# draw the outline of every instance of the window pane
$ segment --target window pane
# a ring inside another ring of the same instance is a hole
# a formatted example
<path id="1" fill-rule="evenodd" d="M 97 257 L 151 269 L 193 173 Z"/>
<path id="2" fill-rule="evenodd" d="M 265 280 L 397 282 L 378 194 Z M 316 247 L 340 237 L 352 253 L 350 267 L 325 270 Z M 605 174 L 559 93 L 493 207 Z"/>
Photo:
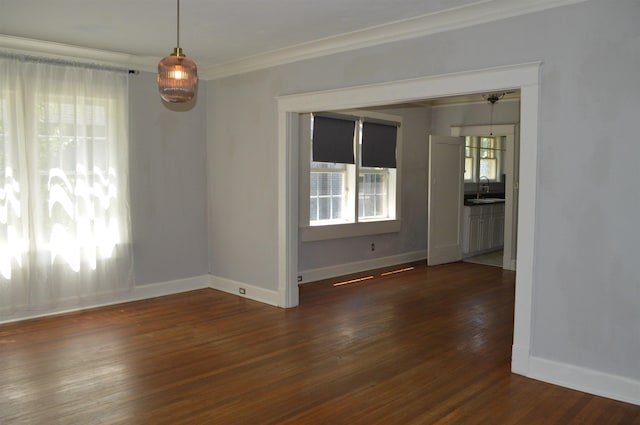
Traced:
<path id="1" fill-rule="evenodd" d="M 481 149 L 480 152 L 480 157 L 483 158 L 495 158 L 496 156 L 496 151 L 493 149 Z"/>
<path id="2" fill-rule="evenodd" d="M 327 202 L 331 199 L 329 198 L 320 198 L 319 201 L 319 215 L 318 219 L 321 220 L 327 220 L 331 218 L 330 211 L 330 202 Z"/>
<path id="3" fill-rule="evenodd" d="M 372 172 L 360 173 L 359 178 L 359 197 L 358 218 L 383 218 L 388 216 L 387 208 L 388 202 L 387 192 L 388 186 L 388 170 L 380 172 Z"/>
<path id="4" fill-rule="evenodd" d="M 342 218 L 342 205 L 344 193 L 344 174 L 341 172 L 311 172 L 310 191 L 310 223 L 321 221 L 337 220 Z"/>
<path id="5" fill-rule="evenodd" d="M 480 177 L 485 177 L 491 180 L 496 180 L 497 176 L 496 169 L 496 159 L 480 159 Z"/>
<path id="6" fill-rule="evenodd" d="M 310 178 L 310 194 L 312 199 L 318 195 L 318 183 L 319 173 L 313 173 L 312 171 Z"/>
<path id="7" fill-rule="evenodd" d="M 473 181 L 473 158 L 471 157 L 467 157 L 466 156 L 465 161 L 464 180 L 467 181 Z"/>
<path id="8" fill-rule="evenodd" d="M 317 198 L 312 196 L 310 200 L 310 221 L 317 221 L 318 219 L 318 200 Z"/>
<path id="9" fill-rule="evenodd" d="M 342 174 L 336 173 L 331 173 L 330 177 L 331 179 L 331 194 L 335 196 L 336 195 L 341 196 L 342 194 L 342 181 L 343 177 Z"/>
<path id="10" fill-rule="evenodd" d="M 341 218 L 342 214 L 341 207 L 341 197 L 339 196 L 335 196 L 330 199 L 332 200 L 331 207 L 331 218 L 333 219 L 337 219 Z"/>
<path id="11" fill-rule="evenodd" d="M 329 173 L 319 173 L 319 196 L 325 196 L 330 195 L 331 191 L 330 193 L 331 188 L 329 184 Z"/>
<path id="12" fill-rule="evenodd" d="M 385 201 L 386 201 L 385 197 L 381 196 L 377 196 L 375 199 L 375 211 L 380 213 L 377 215 L 386 215 L 385 212 Z"/>

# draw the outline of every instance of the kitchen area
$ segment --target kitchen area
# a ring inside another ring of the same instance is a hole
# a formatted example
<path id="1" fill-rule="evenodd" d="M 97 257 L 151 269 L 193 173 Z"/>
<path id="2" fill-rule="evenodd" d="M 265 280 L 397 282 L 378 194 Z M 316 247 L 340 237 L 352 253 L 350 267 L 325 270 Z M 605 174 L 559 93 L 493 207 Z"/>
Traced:
<path id="1" fill-rule="evenodd" d="M 432 108 L 432 132 L 464 138 L 463 168 L 463 202 L 460 209 L 461 239 L 461 256 L 463 261 L 490 265 L 500 267 L 506 270 L 516 270 L 518 214 L 520 137 L 519 116 L 520 111 L 519 92 L 493 93 L 476 96 L 477 103 L 471 102 Z"/>
<path id="2" fill-rule="evenodd" d="M 493 192 L 488 179 L 479 184 L 476 193 L 465 193 L 463 212 L 463 261 L 502 267 L 503 262 L 505 208 L 504 176 L 503 181 L 495 184 Z M 499 190 L 502 185 L 502 191 Z"/>
<path id="3" fill-rule="evenodd" d="M 500 267 L 505 265 L 504 253 L 505 239 L 505 219 L 507 191 L 507 174 L 513 175 L 513 165 L 507 161 L 507 136 L 495 136 L 492 132 L 485 136 L 466 136 L 465 141 L 464 204 L 462 214 L 463 241 L 462 246 L 462 257 L 464 261 Z"/>

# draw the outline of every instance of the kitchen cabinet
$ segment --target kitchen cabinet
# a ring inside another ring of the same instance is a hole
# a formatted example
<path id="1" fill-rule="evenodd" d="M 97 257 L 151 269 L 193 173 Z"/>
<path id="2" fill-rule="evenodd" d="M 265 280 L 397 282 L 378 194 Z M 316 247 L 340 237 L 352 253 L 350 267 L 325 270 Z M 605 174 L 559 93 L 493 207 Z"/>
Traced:
<path id="1" fill-rule="evenodd" d="M 467 257 L 485 252 L 497 250 L 502 248 L 504 243 L 504 203 L 495 203 L 470 206 L 465 206 L 463 213 L 463 257 Z"/>

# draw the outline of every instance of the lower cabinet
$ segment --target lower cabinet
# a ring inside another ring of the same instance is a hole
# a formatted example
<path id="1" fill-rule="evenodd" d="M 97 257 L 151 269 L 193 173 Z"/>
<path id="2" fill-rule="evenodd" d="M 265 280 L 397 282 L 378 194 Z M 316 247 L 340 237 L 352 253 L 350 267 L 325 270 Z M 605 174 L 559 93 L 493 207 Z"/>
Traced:
<path id="1" fill-rule="evenodd" d="M 502 248 L 504 243 L 504 203 L 470 206 L 464 206 L 463 219 L 463 256 L 469 256 Z"/>

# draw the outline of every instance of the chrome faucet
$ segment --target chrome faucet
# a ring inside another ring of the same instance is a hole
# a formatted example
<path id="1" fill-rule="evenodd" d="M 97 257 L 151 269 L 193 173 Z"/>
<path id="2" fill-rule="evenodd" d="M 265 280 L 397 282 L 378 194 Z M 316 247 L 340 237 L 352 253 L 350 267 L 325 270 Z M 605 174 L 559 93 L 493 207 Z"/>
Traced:
<path id="1" fill-rule="evenodd" d="M 476 193 L 476 199 L 480 199 L 480 193 L 489 193 L 490 191 L 490 182 L 487 176 L 481 176 L 478 180 L 478 185 Z M 483 183 L 483 179 L 485 180 Z"/>

